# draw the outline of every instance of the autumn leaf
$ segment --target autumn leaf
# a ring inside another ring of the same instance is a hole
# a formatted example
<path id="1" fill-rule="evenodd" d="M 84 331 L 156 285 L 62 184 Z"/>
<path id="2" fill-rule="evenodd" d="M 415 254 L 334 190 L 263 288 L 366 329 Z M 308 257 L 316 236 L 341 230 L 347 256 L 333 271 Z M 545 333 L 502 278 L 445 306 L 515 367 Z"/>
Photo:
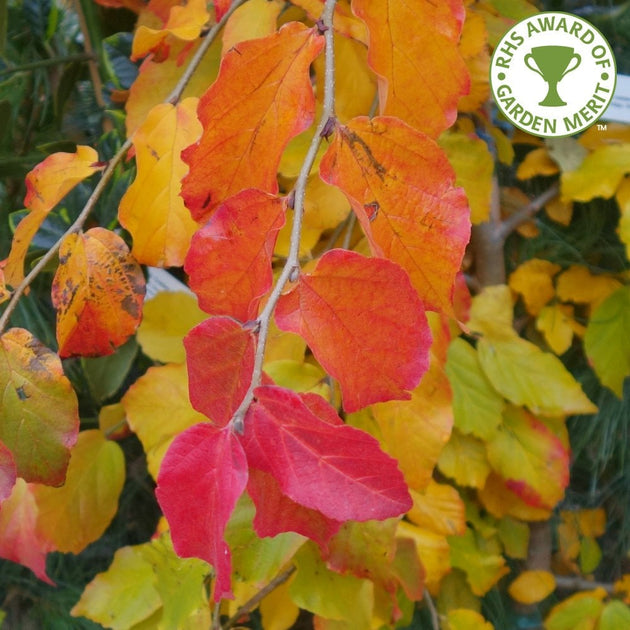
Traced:
<path id="1" fill-rule="evenodd" d="M 255 343 L 253 331 L 242 327 L 237 321 L 227 317 L 211 317 L 193 328 L 184 340 L 187 356 L 190 400 L 194 408 L 204 414 L 216 424 L 222 426 L 227 424 L 243 399 L 250 384 L 254 361 Z"/>
<path id="2" fill-rule="evenodd" d="M 410 399 L 409 390 L 414 388 L 427 368 L 431 336 L 421 303 L 403 270 L 388 260 L 366 258 L 356 253 L 343 250 L 331 250 L 322 256 L 313 273 L 300 275 L 296 289 L 281 297 L 276 310 L 276 321 L 281 329 L 300 334 L 307 342 L 321 365 L 340 382 L 344 407 L 348 411 L 354 411 L 372 403 L 398 398 Z M 398 337 L 406 339 L 404 346 L 393 346 L 391 340 Z"/>
<path id="3" fill-rule="evenodd" d="M 454 428 L 449 440 L 441 451 L 438 462 L 438 466 L 441 472 L 453 479 L 460 485 L 478 488 L 483 488 L 491 469 L 487 456 L 485 443 L 473 435 L 463 433 Z"/>
<path id="4" fill-rule="evenodd" d="M 467 69 L 459 51 L 458 46 L 464 15 L 463 4 L 458 0 L 436 3 L 425 0 L 416 0 L 410 3 L 394 0 L 382 3 L 376 3 L 365 0 L 352 0 L 352 11 L 367 24 L 369 34 L 368 57 L 370 65 L 378 75 L 380 113 L 401 118 L 417 129 L 435 137 L 455 121 L 459 97 L 469 91 L 469 79 Z M 409 28 L 414 23 L 421 23 L 423 28 Z"/>
<path id="5" fill-rule="evenodd" d="M 607 595 L 603 588 L 598 588 L 591 591 L 586 591 L 575 593 L 553 607 L 545 619 L 545 630 L 570 630 L 576 628 L 587 630 L 594 630 L 604 607 L 603 599 Z"/>
<path id="6" fill-rule="evenodd" d="M 138 60 L 168 41 L 169 36 L 185 41 L 192 41 L 198 38 L 203 27 L 209 19 L 206 0 L 187 0 L 185 4 L 174 4 L 170 9 L 169 17 L 162 29 L 153 29 L 141 24 L 136 31 L 133 42 L 131 56 L 132 61 Z"/>
<path id="7" fill-rule="evenodd" d="M 592 274 L 585 266 L 573 265 L 558 275 L 557 280 L 556 292 L 559 299 L 566 302 L 572 302 L 578 304 L 588 304 L 592 310 L 597 308 L 604 300 L 623 285 L 618 279 L 606 274 Z"/>
<path id="8" fill-rule="evenodd" d="M 38 531 L 54 544 L 55 551 L 79 553 L 89 544 L 101 537 L 117 512 L 119 499 L 125 478 L 125 464 L 123 452 L 116 442 L 107 440 L 99 430 L 81 431 L 72 453 L 64 485 L 58 488 L 52 488 L 44 486 L 33 486 L 33 491 L 39 512 L 37 523 Z"/>
<path id="9" fill-rule="evenodd" d="M 561 270 L 560 266 L 543 259 L 532 258 L 526 261 L 510 274 L 509 285 L 511 289 L 522 296 L 528 312 L 533 315 L 538 315 L 542 309 L 555 295 L 553 283 L 553 277 Z"/>
<path id="10" fill-rule="evenodd" d="M 277 30 L 277 20 L 283 8 L 283 4 L 278 0 L 249 0 L 235 10 L 228 20 L 224 28 L 222 38 L 222 49 L 224 54 L 237 44 L 243 41 L 266 37 Z M 215 11 L 218 11 L 217 3 L 215 1 Z M 224 0 L 228 7 L 230 1 Z"/>
<path id="11" fill-rule="evenodd" d="M 255 390 L 255 399 L 246 416 L 243 442 L 250 466 L 271 474 L 277 481 L 283 493 L 300 505 L 316 510 L 328 517 L 339 521 L 381 519 L 397 516 L 407 511 L 412 504 L 402 476 L 394 460 L 382 452 L 374 438 L 363 432 L 344 424 L 333 425 L 314 414 L 297 394 L 272 386 L 263 386 Z"/>
<path id="12" fill-rule="evenodd" d="M 136 158 L 137 176 L 121 200 L 118 213 L 120 222 L 133 236 L 132 253 L 139 263 L 159 267 L 182 266 L 193 234 L 198 227 L 180 197 L 181 179 L 189 170 L 180 157 L 181 151 L 200 136 L 202 129 L 196 118 L 197 98 L 187 98 L 176 106 L 166 103 L 158 105 L 152 109 L 133 137 Z"/>
<path id="13" fill-rule="evenodd" d="M 82 234 L 71 233 L 65 237 L 59 250 L 60 263 L 53 280 L 52 295 L 53 306 L 57 309 L 57 339 L 59 346 L 59 354 L 63 358 L 75 355 L 90 356 L 101 356 L 113 353 L 115 348 L 123 344 L 135 331 L 140 322 L 145 288 L 145 281 L 140 267 L 130 254 L 125 242 L 115 233 L 103 228 L 93 228 Z"/>
<path id="14" fill-rule="evenodd" d="M 24 261 L 31 241 L 51 210 L 79 183 L 105 166 L 98 161 L 98 153 L 89 146 L 78 145 L 76 153 L 55 153 L 49 156 L 27 174 L 25 182 L 27 192 L 23 203 L 30 212 L 19 223 L 14 234 L 10 252 L 4 268 L 6 284 L 16 287 L 24 278 Z"/>
<path id="15" fill-rule="evenodd" d="M 407 516 L 410 521 L 421 527 L 442 535 L 459 535 L 464 533 L 466 520 L 464 504 L 457 490 L 450 485 L 438 483 L 432 480 L 421 493 L 411 490 L 413 505 Z"/>
<path id="16" fill-rule="evenodd" d="M 289 23 L 271 36 L 238 44 L 225 55 L 216 81 L 200 99 L 198 114 L 204 130 L 200 141 L 183 152 L 182 157 L 190 167 L 190 173 L 182 180 L 182 196 L 196 221 L 206 220 L 214 208 L 228 197 L 246 188 L 256 188 L 273 193 L 277 192 L 276 172 L 282 152 L 290 139 L 310 126 L 314 113 L 314 100 L 308 69 L 313 60 L 322 50 L 323 38 L 314 30 L 297 23 Z"/>
<path id="17" fill-rule="evenodd" d="M 452 299 L 453 287 L 470 233 L 469 211 L 463 190 L 454 187 L 455 175 L 444 153 L 434 141 L 395 118 L 360 118 L 353 119 L 347 126 L 339 126 L 320 166 L 322 178 L 329 183 L 338 186 L 347 196 L 369 241 L 372 254 L 390 259 L 400 265 L 409 273 L 412 283 L 427 308 L 452 314 Z"/>
<path id="18" fill-rule="evenodd" d="M 20 328 L 11 328 L 0 337 L 0 391 L 2 395 L 0 409 L 0 441 L 11 451 L 18 475 L 28 481 L 57 485 L 63 484 L 70 455 L 70 450 L 76 441 L 79 428 L 78 405 L 76 395 L 64 372 L 58 356 L 35 339 L 30 332 Z"/>
<path id="19" fill-rule="evenodd" d="M 491 472 L 487 477 L 485 485 L 478 492 L 479 499 L 483 507 L 496 518 L 502 518 L 508 516 L 525 521 L 536 521 L 547 520 L 550 516 L 551 512 L 548 508 L 536 507 L 526 502 L 512 489 L 508 487 L 507 483 L 498 474 Z"/>
<path id="20" fill-rule="evenodd" d="M 627 285 L 612 293 L 593 313 L 587 326 L 584 341 L 585 350 L 589 358 L 593 363 L 595 371 L 602 383 L 611 389 L 620 399 L 623 395 L 624 380 L 630 373 L 630 320 L 630 289 Z"/>
<path id="21" fill-rule="evenodd" d="M 30 568 L 39 579 L 49 584 L 55 585 L 46 573 L 46 554 L 53 549 L 53 545 L 42 536 L 37 526 L 37 506 L 29 485 L 22 478 L 18 478 L 9 497 L 3 501 L 0 510 L 0 558 L 19 563 Z"/>
<path id="22" fill-rule="evenodd" d="M 5 499 L 10 496 L 17 477 L 16 468 L 12 453 L 1 441 L 0 443 L 0 506 Z"/>
<path id="23" fill-rule="evenodd" d="M 232 596 L 230 583 L 231 575 L 230 551 L 224 539 L 225 528 L 236 503 L 247 483 L 247 462 L 241 444 L 229 427 L 220 430 L 208 423 L 201 423 L 189 428 L 178 436 L 171 445 L 163 461 L 157 481 L 156 495 L 161 508 L 170 525 L 174 548 L 179 556 L 200 558 L 210 563 L 216 571 L 216 583 L 214 593 L 215 601 Z"/>
<path id="24" fill-rule="evenodd" d="M 186 260 L 185 269 L 189 276 L 190 287 L 198 296 L 200 308 L 213 315 L 228 315 L 243 322 L 256 318 L 260 299 L 273 283 L 271 262 L 278 230 L 284 225 L 286 200 L 254 189 L 247 189 L 222 203 L 214 212 L 208 221 L 194 236 Z"/>

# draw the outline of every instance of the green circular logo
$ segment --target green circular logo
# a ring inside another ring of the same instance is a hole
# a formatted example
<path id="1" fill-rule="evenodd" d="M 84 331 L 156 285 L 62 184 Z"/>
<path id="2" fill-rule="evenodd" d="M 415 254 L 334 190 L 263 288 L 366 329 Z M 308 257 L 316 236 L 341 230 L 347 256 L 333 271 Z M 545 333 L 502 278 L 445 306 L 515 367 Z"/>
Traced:
<path id="1" fill-rule="evenodd" d="M 503 37 L 495 48 L 490 65 L 490 82 L 494 98 L 501 112 L 514 125 L 532 135 L 544 137 L 559 137 L 577 134 L 594 124 L 602 115 L 612 99 L 616 83 L 616 65 L 611 47 L 599 30 L 581 17 L 562 12 L 542 12 L 518 22 Z"/>

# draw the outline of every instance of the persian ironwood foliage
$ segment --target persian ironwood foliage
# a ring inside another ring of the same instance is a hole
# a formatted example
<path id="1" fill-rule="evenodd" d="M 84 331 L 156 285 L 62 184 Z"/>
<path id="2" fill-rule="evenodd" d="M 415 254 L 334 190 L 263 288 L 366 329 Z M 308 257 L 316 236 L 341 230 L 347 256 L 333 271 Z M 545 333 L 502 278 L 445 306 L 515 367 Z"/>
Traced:
<path id="1" fill-rule="evenodd" d="M 139 63 L 128 91 L 114 90 L 117 150 L 103 155 L 89 145 L 48 156 L 26 176 L 26 206 L 0 270 L 0 392 L 0 557 L 21 563 L 47 582 L 46 554 L 53 551 L 79 553 L 102 535 L 114 516 L 125 478 L 125 460 L 116 441 L 133 432 L 144 449 L 162 519 L 151 541 L 119 548 L 110 567 L 89 583 L 71 612 L 112 628 L 218 628 L 247 623 L 255 607 L 264 628 L 291 628 L 301 608 L 313 614 L 315 628 L 353 629 L 410 626 L 417 611 L 437 628 L 490 628 L 481 601 L 493 588 L 528 606 L 543 601 L 573 572 L 580 586 L 599 566 L 606 516 L 604 509 L 582 510 L 564 499 L 570 480 L 571 446 L 567 417 L 598 413 L 567 359 L 570 350 L 620 399 L 630 368 L 628 261 L 608 269 L 604 257 L 587 264 L 514 253 L 508 278 L 502 248 L 516 227 L 535 244 L 537 227 L 528 223 L 544 204 L 548 223 L 569 226 L 580 202 L 613 197 L 621 211 L 618 234 L 630 252 L 630 134 L 613 126 L 604 140 L 591 133 L 553 144 L 515 133 L 496 120 L 488 101 L 487 68 L 491 47 L 513 21 L 536 11 L 532 4 L 452 0 L 319 0 L 151 1 L 95 0 L 104 6 L 132 9 L 136 24 L 127 60 L 115 46 L 118 63 Z M 628 576 L 612 587 L 575 595 L 549 611 L 548 627 L 563 627 L 583 609 L 603 629 L 628 617 Z M 22 326 L 18 306 L 39 274 L 51 276 L 47 290 L 56 314 L 56 347 L 47 348 Z M 39 236 L 58 220 L 79 184 L 93 192 L 39 260 Z M 556 521 L 557 554 L 532 567 L 536 536 Z M 560 180 L 530 204 L 523 182 L 541 176 Z M 80 383 L 87 383 L 99 422 L 91 424 Z M 102 200 L 115 201 L 114 216 L 97 212 Z M 499 270 L 491 284 L 480 270 L 492 264 Z M 501 182 L 494 158 L 513 179 Z"/>

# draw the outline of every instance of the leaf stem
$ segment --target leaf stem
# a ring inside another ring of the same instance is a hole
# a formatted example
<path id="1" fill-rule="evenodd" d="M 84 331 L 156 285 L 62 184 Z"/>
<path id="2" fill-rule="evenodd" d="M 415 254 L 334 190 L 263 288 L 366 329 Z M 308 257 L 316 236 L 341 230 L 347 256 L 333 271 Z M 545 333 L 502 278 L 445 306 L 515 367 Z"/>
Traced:
<path id="1" fill-rule="evenodd" d="M 326 0 L 319 24 L 325 39 L 324 95 L 322 112 L 292 192 L 294 213 L 290 241 L 289 251 L 285 264 L 269 297 L 258 319 L 258 338 L 253 370 L 250 385 L 231 421 L 232 426 L 236 432 L 242 433 L 244 428 L 244 417 L 254 397 L 254 391 L 261 383 L 264 354 L 272 316 L 278 301 L 287 283 L 296 280 L 300 269 L 299 251 L 301 236 L 306 184 L 320 145 L 330 120 L 334 120 L 334 92 L 335 78 L 333 32 L 333 22 L 334 10 L 337 0 Z"/>
<path id="2" fill-rule="evenodd" d="M 65 237 L 69 234 L 80 231 L 114 173 L 115 168 L 122 160 L 132 145 L 135 132 L 129 136 L 109 162 L 86 204 L 75 221 L 62 236 L 46 253 L 38 262 L 14 291 L 10 300 L 0 318 L 0 333 L 4 330 L 12 313 L 15 309 L 19 300 L 29 286 L 39 274 L 56 255 Z M 176 103 L 190 81 L 202 58 L 234 10 L 247 0 L 234 0 L 229 9 L 219 22 L 209 31 L 202 44 L 189 63 L 182 77 L 171 94 L 165 102 Z"/>
<path id="3" fill-rule="evenodd" d="M 237 624 L 241 617 L 254 609 L 268 594 L 287 581 L 296 570 L 296 566 L 292 565 L 275 577 L 264 587 L 240 607 L 232 617 L 226 621 L 223 626 L 223 630 L 227 630 Z"/>
<path id="4" fill-rule="evenodd" d="M 77 53 L 64 56 L 55 57 L 22 64 L 17 66 L 8 67 L 0 70 L 0 77 L 11 74 L 33 70 L 45 67 L 80 61 L 92 61 L 96 58 L 94 54 L 88 53 Z"/>

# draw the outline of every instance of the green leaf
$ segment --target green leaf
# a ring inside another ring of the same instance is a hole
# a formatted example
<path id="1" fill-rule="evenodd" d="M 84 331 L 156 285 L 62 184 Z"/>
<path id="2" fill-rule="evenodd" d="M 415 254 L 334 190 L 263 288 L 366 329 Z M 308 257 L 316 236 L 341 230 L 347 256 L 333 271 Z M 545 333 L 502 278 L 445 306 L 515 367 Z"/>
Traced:
<path id="1" fill-rule="evenodd" d="M 622 601 L 614 600 L 605 605 L 600 618 L 599 623 L 598 630 L 619 630 L 623 628 L 630 628 L 630 608 L 624 603 Z"/>
<path id="2" fill-rule="evenodd" d="M 449 345 L 446 372 L 453 391 L 453 402 L 454 424 L 461 432 L 474 435 L 484 440 L 490 439 L 495 435 L 497 428 L 502 421 L 502 412 L 505 405 L 504 399 L 492 386 L 482 370 L 475 349 L 461 338 L 457 338 Z"/>
<path id="3" fill-rule="evenodd" d="M 623 392 L 623 383 L 626 376 L 630 375 L 630 286 L 624 286 L 613 293 L 594 311 L 588 324 L 584 340 L 586 353 L 593 364 L 595 371 L 602 383 L 608 387 L 621 399 Z"/>
<path id="4" fill-rule="evenodd" d="M 128 342 L 119 347 L 115 353 L 107 356 L 94 358 L 82 358 L 81 360 L 91 393 L 97 401 L 102 402 L 114 395 L 120 388 L 127 377 L 132 366 L 138 349 L 135 339 L 131 338 Z"/>

